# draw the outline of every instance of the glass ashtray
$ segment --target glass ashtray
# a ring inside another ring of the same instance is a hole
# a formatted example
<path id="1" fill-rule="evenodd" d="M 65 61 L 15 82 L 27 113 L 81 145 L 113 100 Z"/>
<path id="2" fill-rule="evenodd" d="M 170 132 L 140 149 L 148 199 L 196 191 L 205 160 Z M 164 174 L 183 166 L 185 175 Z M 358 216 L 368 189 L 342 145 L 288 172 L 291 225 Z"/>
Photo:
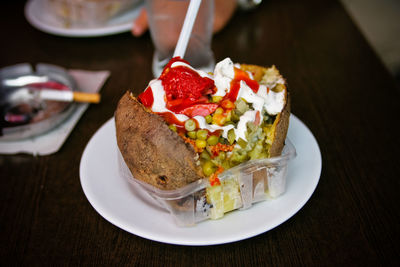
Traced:
<path id="1" fill-rule="evenodd" d="M 35 92 L 44 88 L 55 90 L 65 90 L 72 91 L 77 88 L 75 80 L 70 76 L 66 70 L 60 67 L 48 64 L 41 63 L 36 65 L 35 70 L 29 63 L 25 63 L 7 67 L 0 69 L 0 141 L 10 141 L 21 140 L 43 134 L 57 126 L 70 116 L 76 107 L 76 103 L 40 99 Z"/>

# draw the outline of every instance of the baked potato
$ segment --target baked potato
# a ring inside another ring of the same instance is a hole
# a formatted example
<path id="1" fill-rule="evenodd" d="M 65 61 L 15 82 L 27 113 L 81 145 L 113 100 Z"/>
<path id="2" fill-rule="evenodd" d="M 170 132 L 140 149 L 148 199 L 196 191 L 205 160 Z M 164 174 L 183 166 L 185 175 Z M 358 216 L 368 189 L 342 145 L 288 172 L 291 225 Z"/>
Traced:
<path id="1" fill-rule="evenodd" d="M 152 81 L 144 92 L 136 98 L 131 92 L 126 92 L 119 101 L 115 114 L 116 134 L 118 147 L 127 166 L 135 178 L 160 189 L 171 190 L 180 188 L 195 181 L 208 177 L 211 185 L 218 184 L 218 175 L 223 171 L 241 163 L 252 159 L 279 156 L 283 148 L 289 124 L 290 108 L 290 98 L 285 81 L 274 66 L 268 68 L 254 65 L 233 65 L 229 58 L 217 64 L 214 74 L 208 74 L 194 70 L 183 60 L 175 59 L 168 64 L 159 78 Z M 229 87 L 221 94 L 221 83 L 233 87 L 235 80 L 240 87 L 233 98 Z M 227 66 L 234 74 L 230 81 L 219 77 Z M 265 95 L 274 95 L 263 99 L 262 105 L 254 87 L 265 90 Z M 197 80 L 192 83 L 188 76 L 181 75 L 180 71 L 188 71 Z M 157 107 L 162 99 L 166 103 L 161 110 Z M 253 85 L 244 91 L 243 82 Z M 172 80 L 176 83 L 166 83 L 167 79 Z M 255 117 L 244 119 L 250 115 Z M 269 100 L 270 106 L 266 106 Z"/>

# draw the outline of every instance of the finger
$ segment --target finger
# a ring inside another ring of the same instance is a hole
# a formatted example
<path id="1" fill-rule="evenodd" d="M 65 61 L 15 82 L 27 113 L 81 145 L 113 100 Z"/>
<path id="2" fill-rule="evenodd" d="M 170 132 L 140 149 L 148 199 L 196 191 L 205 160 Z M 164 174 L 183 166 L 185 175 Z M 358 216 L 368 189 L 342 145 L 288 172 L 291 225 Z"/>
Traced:
<path id="1" fill-rule="evenodd" d="M 214 25 L 213 23 L 213 33 L 216 33 L 223 29 L 229 21 L 233 15 L 237 7 L 237 1 L 235 0 L 215 0 Z"/>
<path id="2" fill-rule="evenodd" d="M 147 31 L 148 27 L 147 12 L 145 8 L 142 8 L 137 18 L 134 20 L 131 31 L 134 36 L 138 37 L 145 33 Z"/>

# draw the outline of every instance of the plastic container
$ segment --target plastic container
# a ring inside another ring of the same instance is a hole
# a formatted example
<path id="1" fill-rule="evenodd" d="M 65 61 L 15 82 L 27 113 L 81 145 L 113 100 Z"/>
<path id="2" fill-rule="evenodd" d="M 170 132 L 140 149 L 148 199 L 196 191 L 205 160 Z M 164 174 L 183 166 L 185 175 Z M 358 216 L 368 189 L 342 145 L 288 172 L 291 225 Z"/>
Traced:
<path id="1" fill-rule="evenodd" d="M 248 161 L 225 171 L 219 175 L 221 186 L 210 186 L 208 179 L 199 180 L 176 190 L 162 190 L 134 178 L 124 161 L 120 152 L 118 151 L 118 159 L 120 167 L 120 174 L 130 182 L 133 186 L 145 191 L 156 200 L 159 205 L 169 211 L 169 212 L 178 226 L 191 226 L 208 219 L 218 219 L 223 217 L 225 213 L 238 209 L 240 210 L 250 208 L 254 203 L 266 200 L 272 200 L 283 194 L 286 189 L 286 179 L 289 161 L 296 156 L 296 151 L 292 143 L 286 138 L 285 146 L 282 152 L 281 156 L 277 157 Z"/>
<path id="2" fill-rule="evenodd" d="M 111 18 L 133 8 L 142 1 L 138 0 L 42 0 L 42 6 L 48 13 L 53 15 L 62 22 L 62 23 L 66 28 L 87 27 L 97 27 L 105 24 Z"/>

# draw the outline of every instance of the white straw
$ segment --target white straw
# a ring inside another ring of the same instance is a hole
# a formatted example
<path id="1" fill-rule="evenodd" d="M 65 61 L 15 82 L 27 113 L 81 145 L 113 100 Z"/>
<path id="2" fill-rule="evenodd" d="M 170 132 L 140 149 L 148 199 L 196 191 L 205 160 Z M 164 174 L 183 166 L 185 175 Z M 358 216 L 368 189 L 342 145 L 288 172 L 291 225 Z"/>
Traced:
<path id="1" fill-rule="evenodd" d="M 193 27 L 194 23 L 196 19 L 200 4 L 201 4 L 201 0 L 191 0 L 188 8 L 182 28 L 180 34 L 174 53 L 173 57 L 180 56 L 181 58 L 185 58 L 184 57 L 188 43 Z"/>

